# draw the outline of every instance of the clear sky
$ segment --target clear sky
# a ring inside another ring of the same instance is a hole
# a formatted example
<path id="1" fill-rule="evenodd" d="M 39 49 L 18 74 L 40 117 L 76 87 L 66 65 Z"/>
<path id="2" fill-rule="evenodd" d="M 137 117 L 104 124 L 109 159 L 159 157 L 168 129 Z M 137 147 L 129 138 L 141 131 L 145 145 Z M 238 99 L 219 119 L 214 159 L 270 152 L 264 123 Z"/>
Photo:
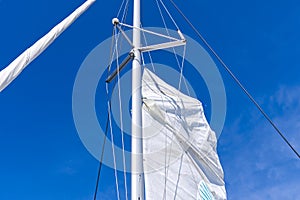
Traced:
<path id="1" fill-rule="evenodd" d="M 92 199 L 97 175 L 98 161 L 86 150 L 77 134 L 72 115 L 72 95 L 75 78 L 82 62 L 92 49 L 111 35 L 112 27 L 111 20 L 117 13 L 122 0 L 104 1 L 99 0 L 66 31 L 7 88 L 0 95 L 0 199 L 68 199 L 77 200 Z M 299 75 L 300 57 L 300 1 L 292 0 L 214 1 L 192 0 L 190 1 L 176 1 L 189 18 L 271 117 L 298 151 L 300 151 L 300 135 L 298 131 L 300 127 L 300 80 Z M 220 68 L 226 89 L 227 101 L 227 112 L 225 125 L 218 143 L 218 151 L 225 175 L 228 199 L 300 199 L 300 162 L 293 153 L 229 77 L 224 70 Z M 80 0 L 45 0 L 41 1 L 31 0 L 0 0 L 0 69 L 2 69 L 24 50 L 46 33 L 84 1 Z M 104 166 L 99 189 L 99 199 L 116 199 L 113 170 Z M 143 26 L 162 26 L 154 1 L 148 1 L 142 4 Z M 172 8 L 176 21 L 184 33 L 197 40 L 199 39 Z M 210 113 L 210 101 L 208 97 L 197 95 L 204 105 L 209 119 Z M 106 117 L 106 111 L 99 106 L 97 111 L 102 127 Z M 97 94 L 97 105 L 106 104 L 105 94 Z M 99 59 L 99 67 L 106 67 Z M 193 83 L 197 91 L 202 89 Z M 128 14 L 128 23 L 132 23 Z M 122 194 L 124 189 L 121 183 Z"/>

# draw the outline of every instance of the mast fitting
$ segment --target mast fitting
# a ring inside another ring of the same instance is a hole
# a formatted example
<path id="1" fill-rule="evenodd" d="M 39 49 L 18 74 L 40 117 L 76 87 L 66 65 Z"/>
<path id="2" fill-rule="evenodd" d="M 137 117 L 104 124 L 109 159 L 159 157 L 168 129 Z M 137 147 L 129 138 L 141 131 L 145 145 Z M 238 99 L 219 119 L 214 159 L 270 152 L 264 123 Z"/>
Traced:
<path id="1" fill-rule="evenodd" d="M 112 21 L 113 26 L 114 25 L 118 25 L 120 23 L 118 18 L 113 18 Z"/>

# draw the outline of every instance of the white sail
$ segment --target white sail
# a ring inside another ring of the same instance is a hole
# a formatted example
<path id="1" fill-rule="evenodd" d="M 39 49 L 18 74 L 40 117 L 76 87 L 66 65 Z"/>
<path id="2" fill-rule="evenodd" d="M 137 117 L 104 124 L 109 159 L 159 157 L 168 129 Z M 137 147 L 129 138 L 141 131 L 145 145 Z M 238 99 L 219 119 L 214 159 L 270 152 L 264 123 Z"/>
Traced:
<path id="1" fill-rule="evenodd" d="M 61 22 L 57 25 L 49 32 L 29 48 L 26 50 L 10 64 L 0 72 L 0 92 L 8 86 L 22 71 L 25 67 L 29 64 L 47 48 L 61 33 L 65 30 L 82 14 L 97 0 L 88 0 L 78 8 L 71 14 Z"/>
<path id="2" fill-rule="evenodd" d="M 143 109 L 142 113 L 143 121 L 143 148 L 145 179 L 145 191 L 146 199 L 185 200 L 222 200 L 226 199 L 226 194 L 222 168 L 216 150 L 216 144 L 217 142 L 215 134 L 211 129 L 205 117 L 201 103 L 197 100 L 181 93 L 178 90 L 167 84 L 147 69 L 145 69 L 143 76 L 142 94 L 143 98 Z"/>

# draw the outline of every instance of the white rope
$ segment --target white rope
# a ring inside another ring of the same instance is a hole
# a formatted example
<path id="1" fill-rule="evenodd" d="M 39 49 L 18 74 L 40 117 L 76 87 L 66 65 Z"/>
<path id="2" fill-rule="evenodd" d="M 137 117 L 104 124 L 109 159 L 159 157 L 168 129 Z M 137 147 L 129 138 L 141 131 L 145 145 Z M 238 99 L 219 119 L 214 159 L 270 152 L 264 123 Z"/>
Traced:
<path id="1" fill-rule="evenodd" d="M 149 57 L 152 68 L 155 73 L 155 67 L 154 66 L 152 57 L 150 51 L 147 52 Z M 144 32 L 142 31 L 143 36 L 145 43 L 146 46 L 148 46 L 148 43 Z M 145 67 L 144 58 L 143 60 L 143 64 Z M 142 57 L 143 59 L 143 54 L 145 53 L 142 53 Z M 142 23 L 141 26 L 142 28 Z"/>
<path id="2" fill-rule="evenodd" d="M 111 139 L 112 147 L 113 158 L 114 168 L 114 172 L 116 185 L 117 195 L 117 199 L 120 200 L 119 184 L 117 170 L 117 166 L 115 152 L 115 148 L 113 132 L 111 114 L 111 105 L 108 99 L 107 105 L 108 104 L 109 122 Z M 117 45 L 117 40 L 119 37 L 119 33 L 117 33 L 116 28 L 117 27 L 114 27 L 113 32 L 113 36 L 112 45 L 116 46 L 115 47 L 111 53 L 111 56 L 108 70 L 110 71 L 111 66 L 116 53 L 118 55 L 118 51 L 116 47 Z M 109 90 L 108 84 L 107 83 L 106 86 L 106 90 L 108 96 Z M 126 175 L 124 180 L 125 182 L 126 185 Z M 117 57 L 117 63 L 118 61 L 118 56 Z M 127 194 L 126 196 L 126 200 L 127 200 Z M 127 185 L 126 186 L 127 188 Z M 127 193 L 127 190 L 126 191 Z"/>
<path id="3" fill-rule="evenodd" d="M 125 190 L 125 194 L 126 200 L 128 200 L 128 191 L 127 186 L 126 171 L 126 163 L 125 152 L 124 137 L 124 133 L 122 113 L 122 106 L 121 89 L 121 85 L 120 74 L 121 73 L 117 73 L 118 81 L 117 79 L 118 87 L 119 104 L 120 118 L 120 126 L 121 132 L 122 146 L 123 168 L 124 182 Z M 115 47 L 117 50 L 116 49 L 116 54 L 117 60 L 116 58 L 117 66 L 117 70 L 120 72 L 119 58 L 118 49 L 118 40 L 116 37 Z"/>
<path id="4" fill-rule="evenodd" d="M 123 0 L 118 11 L 117 16 L 118 17 L 119 16 L 123 6 L 125 2 L 125 0 Z"/>
<path id="5" fill-rule="evenodd" d="M 115 179 L 116 183 L 117 195 L 118 200 L 120 200 L 120 195 L 118 183 L 119 183 L 118 180 L 117 170 L 116 159 L 114 145 L 115 147 L 114 143 L 114 139 L 112 127 L 111 112 L 110 108 L 111 106 L 109 100 L 108 102 L 108 107 L 109 117 L 110 133 L 111 137 L 112 151 L 113 155 L 114 169 Z"/>
<path id="6" fill-rule="evenodd" d="M 121 20 L 121 22 L 124 22 L 125 21 L 127 16 L 129 4 L 128 6 L 129 2 L 129 0 L 126 0 L 126 1 L 126 4 L 125 4 Z M 119 27 L 117 28 L 121 29 L 118 33 L 116 31 L 117 35 L 117 39 L 119 39 L 121 34 L 122 35 L 123 35 L 122 32 L 123 29 L 121 28 L 123 27 Z M 128 40 L 129 39 L 125 37 L 126 41 L 127 39 L 128 41 L 131 46 L 132 44 L 130 40 Z M 121 52 L 121 46 L 120 44 L 120 48 L 118 48 Z M 118 15 L 116 16 L 119 16 L 119 12 Z M 122 44 L 122 42 L 119 43 Z M 125 1 L 125 0 L 122 0 L 124 1 Z M 123 5 L 123 2 L 122 3 Z M 121 38 L 122 40 L 122 37 Z"/>
<path id="7" fill-rule="evenodd" d="M 186 52 L 186 45 L 184 45 L 183 55 L 180 69 L 180 76 L 178 88 L 179 92 L 181 89 L 181 83 L 182 79 L 185 80 L 185 78 L 183 76 L 183 71 L 185 58 Z M 185 81 L 186 87 L 189 95 L 190 97 L 190 93 L 186 83 Z"/>
<path id="8" fill-rule="evenodd" d="M 169 155 L 167 157 L 168 153 L 170 154 L 173 144 L 173 142 L 171 142 L 171 147 L 169 151 L 169 153 L 167 150 L 167 143 L 168 137 L 166 134 L 165 139 L 165 156 L 164 160 L 165 164 L 164 171 L 165 175 L 164 184 L 164 192 L 163 196 L 164 200 L 166 200 L 167 188 L 167 182 L 168 178 L 167 180 L 169 169 L 170 168 L 166 166 L 169 166 L 171 160 Z M 163 17 L 161 9 L 157 0 L 156 1 L 156 3 L 158 7 L 159 12 L 161 16 L 163 23 L 168 35 L 170 35 L 168 31 L 164 17 Z M 171 141 L 173 141 L 173 137 L 175 137 L 172 135 Z M 173 47 L 172 49 L 174 49 Z M 163 101 L 163 98 L 162 99 Z"/>
<path id="9" fill-rule="evenodd" d="M 169 148 L 169 152 L 166 148 L 165 151 L 165 167 L 164 174 L 165 172 L 164 188 L 164 192 L 163 196 L 165 200 L 166 199 L 168 175 L 169 169 L 170 168 L 166 166 L 169 166 L 171 161 L 171 154 L 173 143 L 174 142 L 171 142 L 171 147 Z M 184 45 L 182 63 L 181 61 L 181 66 L 176 52 L 176 51 L 174 47 L 172 49 L 174 54 L 175 60 L 176 58 L 177 65 L 180 71 L 180 76 L 178 86 L 178 94 L 181 88 L 181 84 L 183 76 L 183 69 L 185 58 L 186 49 L 186 45 Z M 164 25 L 166 31 L 168 35 L 169 37 L 170 35 L 170 34 L 164 17 L 160 6 L 158 0 L 156 0 L 156 3 Z M 164 8 L 173 22 L 177 29 L 179 30 L 179 28 L 173 18 L 170 14 L 166 7 L 161 0 L 160 1 Z M 167 143 L 168 137 L 171 141 L 174 141 L 174 134 L 172 134 L 171 137 L 170 137 L 166 135 L 165 140 L 165 145 L 167 145 Z M 188 89 L 185 78 L 184 77 L 184 81 L 188 94 L 190 95 L 189 89 Z"/>
<path id="10" fill-rule="evenodd" d="M 117 172 L 117 168 L 115 152 L 114 145 L 114 139 L 112 130 L 112 126 L 110 108 L 110 104 L 108 101 L 109 113 L 109 121 L 111 132 L 112 148 L 114 165 L 115 177 L 116 182 L 117 196 L 118 200 L 120 200 L 119 184 Z M 118 50 L 121 50 L 121 47 L 117 49 L 117 42 L 120 37 L 121 33 L 117 31 L 115 26 L 113 30 L 114 40 L 112 40 L 112 45 L 115 44 L 115 48 L 111 54 L 111 60 L 108 68 L 109 72 L 111 67 L 113 60 L 116 54 L 117 60 L 117 67 L 119 67 L 118 58 Z M 128 200 L 128 193 L 126 175 L 126 163 L 124 151 L 124 143 L 123 128 L 122 111 L 120 116 L 121 124 L 122 140 L 123 160 L 124 182 L 126 195 L 126 200 Z M 122 17 L 122 23 L 125 19 L 127 14 L 129 0 L 127 0 L 124 9 Z M 123 0 L 123 1 L 117 16 L 119 16 L 121 9 L 122 8 L 125 1 L 126 0 Z M 106 90 L 108 94 L 108 84 L 106 84 Z M 122 110 L 121 106 L 119 110 Z M 119 78 L 119 73 L 118 75 L 118 80 Z M 119 100 L 120 98 L 120 93 L 119 95 Z M 120 85 L 119 84 L 119 89 L 120 89 Z M 118 82 L 119 83 L 119 79 Z"/>
<path id="11" fill-rule="evenodd" d="M 117 199 L 120 200 L 119 184 L 117 170 L 117 165 L 116 161 L 114 140 L 112 124 L 111 115 L 111 105 L 109 100 L 107 101 L 108 111 L 109 120 L 110 132 L 111 137 L 112 151 L 113 155 L 114 171 L 115 179 L 117 194 Z M 110 61 L 108 71 L 110 71 L 111 66 L 113 62 L 113 60 L 115 53 L 116 49 L 114 47 L 113 50 L 111 53 Z M 112 40 L 112 46 L 113 46 L 116 33 L 114 27 L 113 32 L 113 36 L 114 36 Z M 106 87 L 107 96 L 109 93 L 109 87 L 107 82 Z"/>
<path id="12" fill-rule="evenodd" d="M 176 23 L 172 16 L 165 5 L 162 0 L 160 0 L 160 1 L 164 8 L 167 13 L 175 26 L 176 26 L 177 30 L 180 30 L 178 25 Z"/>
<path id="13" fill-rule="evenodd" d="M 124 22 L 126 18 L 128 10 L 128 8 L 129 0 L 127 0 L 124 8 L 123 14 L 121 20 L 121 22 Z"/>
<path id="14" fill-rule="evenodd" d="M 156 0 L 156 3 L 160 14 L 162 19 L 163 23 L 168 35 L 170 35 L 168 31 L 164 16 L 163 16 L 161 8 L 159 4 L 158 0 Z"/>
<path id="15" fill-rule="evenodd" d="M 183 70 L 184 62 L 185 58 L 183 58 L 182 61 L 181 66 L 176 52 L 176 49 L 173 47 L 172 49 L 174 54 L 175 60 L 176 58 L 177 65 L 181 73 L 180 74 L 180 81 L 179 85 L 177 89 L 180 90 L 181 81 Z M 163 22 L 165 28 L 168 35 L 170 35 L 169 31 L 166 24 L 164 16 L 163 16 L 161 8 L 159 4 L 158 0 L 156 0 L 157 6 Z M 190 92 L 185 78 L 183 80 L 189 96 L 190 96 Z M 163 6 L 167 13 L 169 13 L 169 12 L 162 2 L 161 0 L 160 1 L 163 5 Z M 184 57 L 185 57 L 186 45 L 184 45 L 184 53 L 183 51 Z M 178 27 L 177 25 L 178 30 L 181 30 Z M 170 18 L 172 17 L 169 14 Z"/>

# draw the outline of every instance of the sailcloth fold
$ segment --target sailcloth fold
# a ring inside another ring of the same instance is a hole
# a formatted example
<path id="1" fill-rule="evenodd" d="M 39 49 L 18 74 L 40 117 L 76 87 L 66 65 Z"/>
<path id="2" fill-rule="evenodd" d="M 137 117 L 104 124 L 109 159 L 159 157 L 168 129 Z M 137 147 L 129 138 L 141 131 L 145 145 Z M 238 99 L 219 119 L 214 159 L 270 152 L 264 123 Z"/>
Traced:
<path id="1" fill-rule="evenodd" d="M 143 124 L 143 154 L 145 177 L 146 199 L 185 200 L 222 200 L 226 199 L 226 194 L 222 168 L 216 150 L 217 140 L 215 134 L 211 129 L 204 115 L 202 104 L 198 100 L 183 94 L 178 90 L 167 84 L 147 69 L 144 69 L 142 84 L 143 108 L 142 112 Z"/>
<path id="2" fill-rule="evenodd" d="M 10 64 L 0 72 L 0 92 L 12 82 L 22 71 L 25 67 L 29 64 L 47 48 L 61 33 L 65 30 L 82 14 L 97 0 L 88 0 L 79 7 L 71 14 L 56 26 L 29 48 L 26 50 Z"/>

